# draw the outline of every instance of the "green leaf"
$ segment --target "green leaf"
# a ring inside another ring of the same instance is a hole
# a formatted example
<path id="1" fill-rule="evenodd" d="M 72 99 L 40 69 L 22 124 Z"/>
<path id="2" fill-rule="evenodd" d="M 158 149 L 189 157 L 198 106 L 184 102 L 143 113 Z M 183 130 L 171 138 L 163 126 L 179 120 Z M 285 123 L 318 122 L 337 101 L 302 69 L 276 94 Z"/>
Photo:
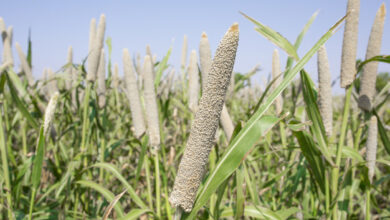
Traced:
<path id="1" fill-rule="evenodd" d="M 259 219 L 276 220 L 282 220 L 284 219 L 275 212 L 269 209 L 264 207 L 260 207 L 248 206 L 249 207 L 245 207 L 244 215 L 247 217 L 251 217 Z M 222 212 L 221 217 L 229 217 L 234 215 L 232 208 L 227 208 Z"/>
<path id="2" fill-rule="evenodd" d="M 378 55 L 359 63 L 359 65 L 357 69 L 357 72 L 359 72 L 363 69 L 364 65 L 370 62 L 377 62 L 390 63 L 390 55 Z"/>
<path id="3" fill-rule="evenodd" d="M 1 74 L 1 71 L 0 73 L 0 93 L 3 93 L 4 92 L 4 88 L 6 80 L 6 75 L 5 74 Z"/>
<path id="4" fill-rule="evenodd" d="M 17 74 L 11 69 L 10 68 L 7 72 L 7 74 L 12 82 L 14 86 L 20 95 L 22 97 L 26 97 L 27 93 L 25 88 L 22 82 Z"/>
<path id="5" fill-rule="evenodd" d="M 318 11 L 316 11 L 311 17 L 304 27 L 300 34 L 298 36 L 294 44 L 294 46 L 296 50 L 297 51 L 303 39 L 303 38 L 306 34 L 311 25 L 314 21 L 318 14 Z M 289 69 L 293 63 L 293 59 L 292 57 L 288 57 L 286 67 L 285 69 Z"/>
<path id="6" fill-rule="evenodd" d="M 142 215 L 146 213 L 150 212 L 150 209 L 132 209 L 130 212 L 121 218 L 118 219 L 121 220 L 130 220 L 137 219 Z"/>
<path id="7" fill-rule="evenodd" d="M 76 182 L 76 183 L 82 185 L 82 186 L 91 188 L 99 192 L 107 201 L 111 203 L 115 199 L 115 195 L 111 192 L 105 188 L 98 184 L 92 181 L 86 180 L 81 180 Z M 120 204 L 121 203 L 117 203 L 114 207 L 119 217 L 123 217 L 124 216 L 123 209 Z"/>
<path id="8" fill-rule="evenodd" d="M 35 156 L 33 163 L 32 178 L 32 186 L 35 190 L 36 189 L 39 187 L 41 178 L 41 174 L 43 165 L 43 161 L 45 144 L 45 137 L 43 133 L 43 126 L 41 126 L 39 134 Z"/>
<path id="9" fill-rule="evenodd" d="M 298 36 L 294 44 L 295 49 L 297 50 L 301 44 L 302 41 L 304 36 L 305 36 L 308 30 L 316 18 L 319 12 L 320 11 L 315 11 L 317 12 L 314 12 L 312 16 L 311 16 L 309 20 L 305 25 L 301 32 Z"/>
<path id="10" fill-rule="evenodd" d="M 31 33 L 31 29 L 29 29 L 28 42 L 27 58 L 27 61 L 31 69 L 32 65 L 32 48 Z"/>
<path id="11" fill-rule="evenodd" d="M 111 71 L 112 61 L 111 63 L 112 58 L 111 60 L 112 54 L 112 39 L 111 37 L 107 37 L 106 42 L 108 49 L 108 64 L 107 66 L 108 78 L 111 79 L 111 73 L 112 75 Z"/>
<path id="12" fill-rule="evenodd" d="M 314 179 L 317 183 L 323 193 L 325 193 L 325 186 L 324 184 L 326 180 L 325 179 L 325 165 L 321 156 L 321 154 L 318 149 L 315 145 L 316 145 L 313 139 L 310 134 L 309 134 L 305 131 L 292 131 L 293 134 L 297 139 L 302 151 L 302 153 L 306 159 L 309 164 L 309 170 Z"/>
<path id="13" fill-rule="evenodd" d="M 298 212 L 299 211 L 301 210 L 295 207 L 291 207 L 293 208 L 290 208 L 283 210 L 276 211 L 276 214 L 282 218 L 280 219 L 286 219 L 292 215 Z"/>
<path id="14" fill-rule="evenodd" d="M 216 166 L 213 172 L 209 175 L 199 193 L 193 209 L 191 213 L 187 218 L 192 219 L 200 208 L 208 201 L 210 197 L 217 189 L 237 168 L 245 158 L 246 155 L 255 143 L 271 129 L 275 124 L 279 122 L 279 118 L 272 116 L 264 116 L 259 120 L 254 122 L 252 126 L 248 128 L 248 124 L 242 129 L 240 133 L 233 141 Z M 246 130 L 246 133 L 242 133 L 243 130 Z"/>
<path id="15" fill-rule="evenodd" d="M 321 116 L 318 108 L 316 96 L 316 92 L 314 88 L 313 89 L 314 85 L 307 73 L 303 70 L 301 70 L 301 74 L 302 90 L 306 107 L 306 111 L 310 120 L 313 124 L 313 126 L 310 126 L 310 129 L 314 135 L 317 141 L 318 145 L 316 145 L 323 155 L 328 162 L 332 165 L 334 164 L 327 146 L 327 138 L 325 132 L 325 130 Z"/>
<path id="16" fill-rule="evenodd" d="M 374 113 L 377 118 L 377 124 L 380 137 L 383 144 L 387 153 L 390 155 L 390 140 L 388 136 L 387 135 L 386 130 L 383 125 L 376 111 L 374 109 Z"/>
<path id="17" fill-rule="evenodd" d="M 235 216 L 234 216 L 236 220 L 242 219 L 244 213 L 245 201 L 245 192 L 244 194 L 245 189 L 243 188 L 244 178 L 244 166 L 241 165 L 236 171 L 236 203 Z"/>
<path id="18" fill-rule="evenodd" d="M 123 185 L 127 190 L 130 195 L 131 199 L 141 208 L 143 209 L 147 209 L 147 207 L 145 204 L 139 197 L 131 186 L 126 180 L 120 173 L 117 168 L 113 165 L 108 163 L 97 163 L 92 166 L 93 167 L 97 167 L 106 169 L 108 171 L 116 177 Z"/>
<path id="19" fill-rule="evenodd" d="M 350 147 L 345 146 L 345 147 L 342 148 L 342 151 L 343 155 L 347 157 L 347 158 L 351 158 L 359 162 L 365 162 L 365 161 L 358 151 L 357 150 Z M 333 154 L 336 155 L 336 154 L 337 153 Z"/>
<path id="20" fill-rule="evenodd" d="M 14 86 L 7 72 L 7 77 L 8 87 L 9 87 L 12 98 L 16 106 L 22 114 L 25 117 L 32 127 L 37 128 L 39 127 L 38 123 L 36 121 L 32 116 L 19 98 L 16 91 Z"/>
<path id="21" fill-rule="evenodd" d="M 310 121 L 308 121 L 301 123 L 298 121 L 293 122 L 295 123 L 287 123 L 287 127 L 292 130 L 295 131 L 301 131 L 306 129 L 306 126 L 311 126 L 312 124 L 312 122 Z"/>
<path id="22" fill-rule="evenodd" d="M 168 52 L 167 53 L 161 62 L 159 63 L 158 68 L 156 74 L 155 80 L 154 83 L 156 89 L 160 83 L 163 72 L 167 67 L 167 63 L 171 54 L 172 48 L 169 48 Z"/>
<path id="23" fill-rule="evenodd" d="M 277 46 L 284 50 L 288 55 L 292 57 L 296 60 L 299 60 L 299 57 L 294 46 L 285 38 L 279 33 L 275 31 L 269 27 L 261 23 L 250 17 L 242 12 L 240 12 L 242 15 L 256 25 L 255 31 L 256 30 L 257 31 Z"/>
<path id="24" fill-rule="evenodd" d="M 71 178 L 72 178 L 72 174 L 76 166 L 79 166 L 80 161 L 71 161 L 68 165 L 66 172 L 61 179 L 59 183 L 61 184 L 59 186 L 55 193 L 55 197 L 57 200 L 64 189 L 69 183 Z"/>

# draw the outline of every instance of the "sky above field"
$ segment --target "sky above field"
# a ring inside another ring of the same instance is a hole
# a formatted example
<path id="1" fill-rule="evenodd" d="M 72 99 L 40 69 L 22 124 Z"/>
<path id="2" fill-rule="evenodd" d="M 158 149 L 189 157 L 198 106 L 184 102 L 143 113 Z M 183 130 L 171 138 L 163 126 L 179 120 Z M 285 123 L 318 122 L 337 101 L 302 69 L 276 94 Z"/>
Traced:
<path id="1" fill-rule="evenodd" d="M 319 10 L 319 14 L 306 35 L 298 52 L 300 56 L 304 55 L 324 33 L 346 13 L 347 0 L 324 0 L 320 1 L 306 0 L 273 0 L 245 0 L 206 1 L 202 0 L 190 1 L 117 1 L 90 0 L 52 1 L 47 0 L 35 1 L 1 1 L 0 15 L 6 24 L 14 26 L 14 42 L 19 42 L 25 51 L 27 50 L 27 40 L 29 28 L 31 29 L 33 56 L 33 73 L 36 78 L 40 78 L 46 66 L 58 71 L 66 62 L 67 48 L 71 45 L 74 49 L 74 63 L 80 63 L 87 56 L 88 50 L 89 26 L 91 18 L 98 18 L 102 12 L 107 17 L 106 37 L 111 37 L 113 46 L 112 61 L 119 64 L 122 76 L 122 49 L 127 47 L 133 56 L 139 51 L 143 57 L 147 43 L 151 46 L 152 53 L 157 55 L 159 61 L 172 45 L 173 50 L 169 63 L 179 69 L 183 36 L 187 34 L 189 44 L 188 49 L 198 51 L 199 40 L 203 31 L 207 33 L 214 54 L 219 41 L 230 25 L 234 22 L 238 22 L 240 26 L 240 41 L 234 71 L 244 73 L 250 71 L 256 64 L 260 64 L 261 70 L 252 78 L 260 84 L 268 77 L 271 71 L 272 52 L 276 47 L 254 30 L 254 25 L 238 12 L 241 11 L 281 33 L 291 42 L 293 42 L 313 13 Z M 358 52 L 358 58 L 364 59 L 370 31 L 376 12 L 384 1 L 389 11 L 390 0 L 361 0 Z M 343 31 L 343 27 L 326 43 L 333 80 L 338 78 L 340 70 L 341 51 Z M 390 54 L 390 23 L 387 15 L 385 23 L 381 54 Z M 317 81 L 316 55 L 309 62 L 305 68 L 313 77 Z M 379 64 L 379 71 L 390 71 L 389 64 Z M 336 94 L 342 93 L 338 81 L 332 90 Z M 280 50 L 281 62 L 284 67 L 286 60 L 286 54 Z M 20 63 L 14 50 L 14 56 L 16 64 Z"/>

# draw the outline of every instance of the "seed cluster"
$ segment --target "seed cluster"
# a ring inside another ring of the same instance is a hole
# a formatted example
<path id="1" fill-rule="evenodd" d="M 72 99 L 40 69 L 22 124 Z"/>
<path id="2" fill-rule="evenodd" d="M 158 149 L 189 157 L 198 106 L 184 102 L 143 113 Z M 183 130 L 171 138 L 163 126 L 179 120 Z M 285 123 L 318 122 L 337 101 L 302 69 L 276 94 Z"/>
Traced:
<path id="1" fill-rule="evenodd" d="M 200 100 L 199 108 L 195 115 L 195 118 L 192 124 L 190 134 L 183 157 L 180 163 L 173 190 L 170 196 L 170 201 L 175 207 L 180 207 L 187 212 L 191 211 L 196 195 L 198 188 L 205 173 L 205 169 L 208 159 L 209 153 L 214 143 L 214 138 L 218 125 L 226 93 L 229 83 L 234 64 L 239 38 L 238 24 L 234 23 L 229 29 L 221 41 L 216 52 L 208 77 L 206 88 Z"/>

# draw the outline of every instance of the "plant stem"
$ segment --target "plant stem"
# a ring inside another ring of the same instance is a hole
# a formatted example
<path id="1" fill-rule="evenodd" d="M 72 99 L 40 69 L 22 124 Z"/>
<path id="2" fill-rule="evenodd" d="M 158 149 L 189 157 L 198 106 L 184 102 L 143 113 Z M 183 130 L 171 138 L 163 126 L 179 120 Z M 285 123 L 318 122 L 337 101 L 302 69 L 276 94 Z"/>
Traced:
<path id="1" fill-rule="evenodd" d="M 365 220 L 369 220 L 371 219 L 370 206 L 370 188 L 369 186 L 366 190 L 366 207 L 365 216 Z"/>
<path id="2" fill-rule="evenodd" d="M 156 213 L 158 218 L 161 219 L 161 200 L 160 185 L 161 187 L 160 180 L 160 176 L 159 159 L 159 155 L 157 150 L 155 153 L 154 151 L 154 156 L 155 156 L 154 160 L 155 164 L 155 178 L 156 202 Z"/>
<path id="3" fill-rule="evenodd" d="M 7 155 L 7 149 L 5 141 L 5 134 L 3 126 L 3 113 L 2 115 L 0 111 L 0 147 L 2 160 L 3 174 L 5 180 L 6 190 L 7 205 L 9 206 L 7 207 L 8 213 L 8 217 L 10 220 L 14 219 L 13 212 L 11 189 L 11 185 L 10 178 L 8 162 Z M 3 108 L 4 114 L 6 114 L 6 113 Z"/>
<path id="4" fill-rule="evenodd" d="M 153 202 L 152 197 L 153 199 L 152 192 L 152 188 L 150 178 L 151 180 L 150 169 L 149 162 L 148 158 L 145 158 L 144 165 L 145 165 L 145 169 L 147 185 L 147 193 L 148 191 L 147 197 L 148 195 L 147 199 L 149 204 L 149 207 L 152 211 L 153 209 Z M 147 155 L 144 156 L 147 157 Z"/>
<path id="5" fill-rule="evenodd" d="M 344 144 L 347 128 L 350 110 L 350 103 L 352 90 L 352 86 L 348 86 L 346 89 L 345 103 L 344 106 L 342 122 L 339 140 L 337 148 L 336 157 L 336 167 L 333 168 L 332 173 L 332 195 L 337 195 L 338 187 L 338 179 L 340 167 L 342 149 Z M 333 219 L 336 220 L 338 219 L 338 208 L 337 201 L 335 205 L 333 208 Z"/>
<path id="6" fill-rule="evenodd" d="M 37 188 L 33 188 L 32 191 L 30 202 L 29 214 L 29 218 L 27 219 L 32 220 L 32 214 L 35 201 L 36 189 Z"/>
<path id="7" fill-rule="evenodd" d="M 89 105 L 90 93 L 92 85 L 92 83 L 88 82 L 87 81 L 87 86 L 86 88 L 84 100 L 83 105 L 83 121 L 82 134 L 81 149 L 82 153 L 86 154 L 87 138 L 87 130 L 89 126 L 89 120 L 88 115 L 89 111 Z M 84 165 L 86 168 L 87 164 L 87 157 L 84 157 Z"/>
<path id="8" fill-rule="evenodd" d="M 176 210 L 174 216 L 174 220 L 180 220 L 181 218 L 182 213 L 183 211 L 180 207 L 176 207 Z"/>

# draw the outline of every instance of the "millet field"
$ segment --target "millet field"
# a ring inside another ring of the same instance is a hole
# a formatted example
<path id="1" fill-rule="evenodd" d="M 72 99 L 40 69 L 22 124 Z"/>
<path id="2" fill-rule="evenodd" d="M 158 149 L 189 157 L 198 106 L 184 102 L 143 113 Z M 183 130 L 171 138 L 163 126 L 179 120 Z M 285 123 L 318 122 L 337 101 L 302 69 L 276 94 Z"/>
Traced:
<path id="1" fill-rule="evenodd" d="M 240 12 L 247 22 L 254 26 L 259 38 L 264 37 L 275 47 L 272 57 L 272 74 L 262 87 L 252 82 L 252 77 L 260 72 L 258 65 L 246 73 L 233 72 L 240 40 L 239 23 L 226 24 L 226 33 L 220 33 L 220 42 L 210 42 L 207 33 L 199 33 L 199 44 L 196 50 L 189 51 L 187 35 L 180 50 L 170 49 L 158 60 L 148 45 L 144 54 L 133 56 L 131 49 L 123 48 L 122 60 L 112 60 L 112 45 L 116 40 L 106 36 L 106 15 L 91 19 L 89 30 L 89 44 L 83 60 L 74 60 L 72 47 L 64 51 L 63 66 L 54 70 L 46 68 L 41 78 L 32 74 L 33 60 L 32 41 L 27 35 L 28 47 L 24 48 L 13 40 L 13 27 L 0 17 L 2 48 L 0 71 L 0 219 L 18 220 L 25 219 L 169 219 L 265 219 L 276 220 L 299 219 L 390 219 L 390 73 L 378 72 L 378 62 L 390 63 L 390 56 L 381 53 L 386 7 L 384 3 L 369 19 L 372 25 L 364 60 L 356 58 L 359 28 L 360 0 L 347 0 L 345 4 L 345 17 L 334 18 L 334 23 L 301 57 L 296 53 L 318 13 L 313 15 L 293 42 L 283 37 L 283 30 L 275 30 L 245 12 Z M 343 32 L 341 68 L 337 74 L 342 95 L 332 96 L 332 89 L 335 85 L 329 67 L 326 43 L 337 31 Z M 306 72 L 305 67 L 310 59 L 317 59 L 317 72 Z M 176 67 L 171 64 L 171 53 L 181 53 L 181 65 Z M 216 51 L 211 51 L 209 44 L 218 45 Z M 287 60 L 281 60 L 280 53 L 287 54 Z M 311 77 L 318 74 L 318 85 Z"/>

